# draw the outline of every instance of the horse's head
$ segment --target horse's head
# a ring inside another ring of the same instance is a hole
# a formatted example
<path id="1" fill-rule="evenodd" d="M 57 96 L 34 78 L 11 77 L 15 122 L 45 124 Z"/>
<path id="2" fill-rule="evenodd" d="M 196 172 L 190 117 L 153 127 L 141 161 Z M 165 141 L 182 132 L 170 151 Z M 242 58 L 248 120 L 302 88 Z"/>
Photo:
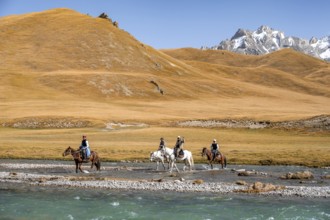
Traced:
<path id="1" fill-rule="evenodd" d="M 202 157 L 206 155 L 207 149 L 205 146 L 202 150 L 202 155 L 201 153 Z"/>
<path id="2" fill-rule="evenodd" d="M 71 152 L 74 150 L 69 146 L 63 153 L 62 155 L 63 157 L 68 155 L 72 153 Z"/>
<path id="3" fill-rule="evenodd" d="M 153 161 L 154 159 L 154 152 L 150 152 L 150 161 Z"/>

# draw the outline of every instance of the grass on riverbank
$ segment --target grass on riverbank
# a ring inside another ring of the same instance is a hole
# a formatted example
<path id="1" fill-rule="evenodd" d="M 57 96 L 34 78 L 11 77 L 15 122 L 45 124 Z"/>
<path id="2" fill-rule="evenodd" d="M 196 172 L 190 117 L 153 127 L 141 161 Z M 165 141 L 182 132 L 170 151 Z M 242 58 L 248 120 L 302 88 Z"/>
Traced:
<path id="1" fill-rule="evenodd" d="M 273 165 L 291 165 L 322 166 L 330 166 L 330 137 L 328 133 L 315 133 L 266 129 L 262 130 L 240 129 L 217 129 L 195 128 L 149 127 L 147 128 L 125 128 L 117 130 L 109 130 L 93 128 L 77 129 L 24 129 L 0 128 L 0 158 L 19 159 L 46 159 L 63 160 L 62 153 L 68 146 L 76 148 L 79 146 L 82 134 L 86 134 L 90 143 L 92 149 L 99 153 L 103 161 L 113 161 L 130 160 L 149 161 L 149 156 L 151 151 L 155 151 L 158 147 L 160 137 L 164 137 L 168 147 L 173 147 L 177 136 L 184 136 L 186 140 L 184 148 L 193 152 L 195 163 L 206 163 L 206 158 L 201 158 L 201 151 L 203 147 L 208 147 L 213 139 L 216 138 L 220 144 L 221 151 L 227 156 L 229 164 L 252 164 L 269 163 Z M 65 160 L 72 160 L 68 156 Z"/>

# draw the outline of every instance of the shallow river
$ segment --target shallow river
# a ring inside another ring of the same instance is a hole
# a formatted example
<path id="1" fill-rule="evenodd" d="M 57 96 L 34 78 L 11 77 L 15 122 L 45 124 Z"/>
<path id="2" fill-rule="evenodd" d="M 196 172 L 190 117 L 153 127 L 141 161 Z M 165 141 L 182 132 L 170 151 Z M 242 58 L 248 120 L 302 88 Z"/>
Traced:
<path id="1" fill-rule="evenodd" d="M 198 219 L 296 219 L 330 219 L 330 205 L 328 199 L 290 198 L 279 198 L 259 196 L 241 195 L 219 195 L 208 193 L 188 193 L 133 191 L 128 191 L 84 189 L 70 188 L 66 189 L 62 188 L 48 188 L 32 187 L 20 189 L 11 186 L 3 187 L 0 191 L 0 219 L 164 219 L 168 220 L 175 219 L 187 219 L 191 220 Z"/>
<path id="2" fill-rule="evenodd" d="M 93 189 L 50 187 L 32 186 L 24 184 L 0 183 L 0 219 L 96 219 L 164 219 L 168 220 L 175 219 L 203 220 L 228 219 L 312 219 L 330 219 L 330 198 L 311 198 L 268 196 L 245 194 L 190 193 L 180 193 L 172 191 L 133 191 L 123 190 Z M 75 174 L 72 161 L 30 161 L 0 160 L 0 171 L 39 173 L 40 174 L 85 175 L 109 176 L 114 178 L 153 179 L 166 179 L 183 178 L 187 180 L 200 179 L 211 182 L 222 181 L 232 182 L 242 178 L 248 182 L 258 181 L 289 185 L 309 185 L 320 186 L 329 185 L 329 180 L 324 180 L 319 177 L 329 173 L 329 169 L 314 169 L 301 167 L 287 166 L 268 167 L 260 166 L 229 166 L 227 170 L 216 169 L 211 171 L 202 164 L 196 164 L 195 172 L 180 173 L 174 177 L 163 171 L 155 171 L 155 164 L 139 164 L 103 163 L 103 170 L 97 173 L 93 171 L 89 174 Z M 297 180 L 283 182 L 278 177 L 288 172 L 294 172 L 308 169 L 316 175 L 315 179 L 301 183 Z M 242 169 L 254 170 L 267 174 L 248 177 L 239 177 L 231 169 Z M 27 164 L 43 164 L 51 164 L 51 167 L 30 168 Z M 24 166 L 16 168 L 10 165 L 20 163 Z M 86 164 L 85 169 L 89 169 Z"/>

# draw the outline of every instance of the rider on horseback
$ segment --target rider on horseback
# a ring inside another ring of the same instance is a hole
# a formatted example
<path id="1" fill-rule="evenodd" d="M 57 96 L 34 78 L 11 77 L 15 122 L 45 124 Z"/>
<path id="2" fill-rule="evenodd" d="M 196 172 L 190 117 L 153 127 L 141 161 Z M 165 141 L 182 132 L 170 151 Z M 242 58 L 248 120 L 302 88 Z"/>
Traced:
<path id="1" fill-rule="evenodd" d="M 81 154 L 82 160 L 88 159 L 90 155 L 90 150 L 88 140 L 85 138 L 87 138 L 86 135 L 83 135 L 82 137 L 82 141 L 80 147 L 79 147 Z"/>
<path id="2" fill-rule="evenodd" d="M 160 142 L 158 150 L 160 150 L 162 153 L 163 155 L 166 147 L 166 144 L 164 139 L 162 136 L 160 139 Z"/>
<path id="3" fill-rule="evenodd" d="M 182 151 L 183 147 L 183 143 L 185 142 L 184 137 L 180 138 L 182 137 L 178 136 L 177 139 L 176 143 L 174 147 L 174 154 L 176 158 L 179 156 L 180 151 Z"/>
<path id="4" fill-rule="evenodd" d="M 217 154 L 220 154 L 219 147 L 218 143 L 217 143 L 216 139 L 213 139 L 213 141 L 211 145 L 210 144 L 211 151 L 213 155 L 213 159 L 212 160 L 214 161 L 216 157 Z"/>

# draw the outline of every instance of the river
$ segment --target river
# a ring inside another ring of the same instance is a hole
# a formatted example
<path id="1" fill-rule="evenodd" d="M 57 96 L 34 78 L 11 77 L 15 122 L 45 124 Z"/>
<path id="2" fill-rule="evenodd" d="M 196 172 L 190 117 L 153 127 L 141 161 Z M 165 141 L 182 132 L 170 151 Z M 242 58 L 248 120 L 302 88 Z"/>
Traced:
<path id="1" fill-rule="evenodd" d="M 211 193 L 187 193 L 165 192 L 134 191 L 64 188 L 36 187 L 20 188 L 12 185 L 10 186 L 2 187 L 0 191 L 0 219 L 67 219 L 69 220 L 80 219 L 102 220 L 107 219 L 163 219 L 169 220 L 174 219 L 186 220 L 246 219 L 290 219 L 294 220 L 315 219 L 330 219 L 330 206 L 329 199 L 291 198 L 279 198 L 251 195 L 222 195 Z"/>
<path id="2" fill-rule="evenodd" d="M 25 219 L 89 219 L 93 220 L 106 219 L 163 219 L 167 220 L 176 219 L 185 220 L 246 219 L 260 220 L 283 219 L 302 220 L 306 219 L 330 220 L 330 204 L 329 197 L 314 198 L 294 196 L 290 197 L 250 194 L 199 192 L 180 192 L 165 190 L 156 191 L 142 190 L 123 190 L 99 188 L 83 188 L 67 186 L 63 187 L 34 185 L 10 182 L 0 182 L 0 219 L 18 220 Z M 323 169 L 289 166 L 245 166 L 231 165 L 225 170 L 217 169 L 210 171 L 202 164 L 196 164 L 196 170 L 192 172 L 181 173 L 173 176 L 164 171 L 155 171 L 155 164 L 124 163 L 103 163 L 103 169 L 100 173 L 95 171 L 88 174 L 75 174 L 72 161 L 40 161 L 18 160 L 0 160 L 0 171 L 21 172 L 26 173 L 77 176 L 87 176 L 119 178 L 146 179 L 161 179 L 168 180 L 182 178 L 187 180 L 202 179 L 208 182 L 228 181 L 233 183 L 240 178 L 248 182 L 261 181 L 288 185 L 309 186 L 329 186 L 329 180 L 320 179 L 322 175 L 328 174 L 329 169 Z M 311 170 L 316 177 L 312 180 L 305 181 L 293 180 L 282 180 L 278 177 L 288 172 L 294 172 L 303 170 Z M 241 177 L 231 170 L 241 168 L 258 171 L 261 175 L 246 177 Z"/>

